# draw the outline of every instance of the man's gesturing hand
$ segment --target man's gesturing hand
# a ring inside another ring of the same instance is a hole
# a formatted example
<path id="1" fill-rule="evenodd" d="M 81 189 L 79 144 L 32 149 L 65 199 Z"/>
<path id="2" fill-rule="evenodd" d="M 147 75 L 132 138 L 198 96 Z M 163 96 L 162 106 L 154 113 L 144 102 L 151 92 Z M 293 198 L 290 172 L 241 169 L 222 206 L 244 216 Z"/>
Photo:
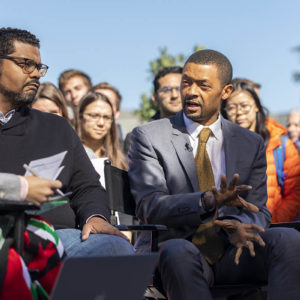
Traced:
<path id="1" fill-rule="evenodd" d="M 115 227 L 110 224 L 102 218 L 98 217 L 93 217 L 88 220 L 88 222 L 83 226 L 82 233 L 82 239 L 83 241 L 87 239 L 91 233 L 100 233 L 114 235 L 118 236 L 123 238 L 129 242 L 129 239 Z"/>
<path id="2" fill-rule="evenodd" d="M 236 174 L 234 175 L 231 181 L 227 187 L 226 175 L 222 174 L 221 179 L 220 190 L 218 191 L 215 186 L 212 188 L 212 192 L 214 195 L 216 202 L 216 206 L 224 205 L 228 206 L 243 207 L 248 210 L 252 212 L 257 212 L 260 210 L 256 206 L 246 201 L 241 197 L 239 195 L 240 192 L 244 191 L 248 191 L 252 189 L 252 187 L 248 185 L 242 185 L 236 186 L 237 183 L 240 175 Z"/>
<path id="3" fill-rule="evenodd" d="M 243 247 L 247 247 L 249 250 L 251 256 L 255 256 L 254 246 L 253 241 L 257 243 L 264 248 L 265 243 L 262 239 L 257 233 L 263 233 L 265 229 L 255 224 L 244 224 L 236 220 L 226 219 L 228 220 L 216 220 L 215 223 L 218 226 L 222 227 L 227 233 L 229 237 L 231 244 L 235 246 L 237 250 L 235 257 L 235 263 L 239 265 L 239 260 L 243 250 Z"/>

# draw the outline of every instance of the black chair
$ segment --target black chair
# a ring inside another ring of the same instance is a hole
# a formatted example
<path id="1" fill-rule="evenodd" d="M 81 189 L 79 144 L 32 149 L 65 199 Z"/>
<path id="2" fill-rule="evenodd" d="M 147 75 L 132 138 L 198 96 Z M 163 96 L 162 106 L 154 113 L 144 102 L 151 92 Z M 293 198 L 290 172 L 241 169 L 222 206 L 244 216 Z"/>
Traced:
<path id="1" fill-rule="evenodd" d="M 112 216 L 116 212 L 120 212 L 128 215 L 135 216 L 135 210 L 136 204 L 130 189 L 130 185 L 129 181 L 128 172 L 112 166 L 110 160 L 105 160 L 104 165 L 105 184 L 107 193 L 108 193 L 110 207 L 112 211 Z M 124 225 L 115 225 L 119 230 L 124 231 L 151 231 L 151 250 L 155 253 L 158 249 L 158 232 L 167 230 L 167 226 L 163 225 L 146 224 L 140 225 Z"/>
<path id="2" fill-rule="evenodd" d="M 122 212 L 129 215 L 135 216 L 135 208 L 136 206 L 135 201 L 131 193 L 128 172 L 124 171 L 112 166 L 110 160 L 107 160 L 103 163 L 105 164 L 104 169 L 106 188 L 109 198 L 110 206 L 113 211 Z M 233 297 L 238 296 L 238 299 L 242 299 L 240 295 L 246 295 L 256 291 L 266 293 L 267 288 L 267 284 L 241 284 L 231 285 L 214 285 L 211 289 L 211 293 L 215 299 L 221 298 L 224 299 L 236 299 Z M 161 230 L 167 230 L 167 227 L 163 225 L 158 225 L 146 224 L 144 225 L 117 225 L 115 226 L 121 230 L 129 230 L 131 231 L 148 230 L 152 231 L 152 251 L 158 251 L 158 232 Z M 155 287 L 149 286 L 145 294 L 146 299 L 166 299 Z M 288 222 L 286 223 L 274 223 L 269 227 L 285 227 L 294 228 L 300 231 L 300 222 Z"/>
<path id="3" fill-rule="evenodd" d="M 40 208 L 32 203 L 25 201 L 13 201 L 4 199 L 0 199 L 0 215 L 2 216 L 7 215 L 12 216 L 14 217 L 13 232 L 14 243 L 14 247 L 16 251 L 19 255 L 22 255 L 23 245 L 23 237 L 25 229 L 25 217 L 26 219 L 25 212 L 27 210 L 36 210 Z"/>

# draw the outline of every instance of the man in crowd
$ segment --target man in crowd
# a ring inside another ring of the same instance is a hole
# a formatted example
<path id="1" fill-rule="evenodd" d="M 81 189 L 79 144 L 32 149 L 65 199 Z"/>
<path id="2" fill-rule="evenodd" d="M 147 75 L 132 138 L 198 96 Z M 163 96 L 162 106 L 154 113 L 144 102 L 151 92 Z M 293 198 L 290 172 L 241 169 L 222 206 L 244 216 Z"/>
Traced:
<path id="1" fill-rule="evenodd" d="M 75 214 L 74 224 L 77 228 L 68 228 L 57 231 L 69 256 L 76 255 L 108 255 L 133 253 L 131 246 L 124 235 L 108 223 L 110 216 L 107 195 L 104 189 L 99 183 L 99 176 L 95 171 L 77 135 L 64 119 L 52 114 L 43 113 L 32 109 L 28 106 L 33 100 L 39 86 L 40 77 L 45 75 L 48 67 L 41 63 L 39 48 L 39 40 L 32 34 L 24 30 L 8 28 L 0 28 L 0 116 L 1 120 L 0 133 L 0 171 L 20 175 L 26 173 L 22 166 L 34 160 L 48 158 L 48 164 L 55 154 L 62 158 L 58 179 L 63 185 L 62 192 L 72 192 L 70 199 L 70 204 Z M 65 223 L 66 212 L 59 208 L 52 221 L 53 225 L 58 224 L 63 227 L 71 227 Z"/>
<path id="2" fill-rule="evenodd" d="M 180 94 L 180 84 L 181 80 L 182 68 L 178 66 L 173 66 L 171 67 L 165 67 L 160 70 L 156 75 L 153 81 L 154 91 L 152 98 L 153 102 L 155 102 L 158 108 L 158 109 L 154 116 L 149 121 L 157 120 L 161 118 L 169 117 L 174 115 L 182 109 L 182 106 Z M 130 140 L 131 132 L 125 137 L 124 148 L 124 153 L 128 153 L 129 148 L 130 144 Z"/>
<path id="3" fill-rule="evenodd" d="M 287 128 L 289 137 L 293 142 L 298 150 L 299 154 L 300 152 L 300 110 L 292 110 L 289 115 L 288 120 Z"/>
<path id="4" fill-rule="evenodd" d="M 133 130 L 129 155 L 129 172 L 131 188 L 137 204 L 137 217 L 145 223 L 166 224 L 170 230 L 159 234 L 159 250 L 160 254 L 157 279 L 161 282 L 163 290 L 170 300 L 213 299 L 209 289 L 212 284 L 264 283 L 269 282 L 269 299 L 299 299 L 300 295 L 299 281 L 300 259 L 298 252 L 300 245 L 300 233 L 293 229 L 283 228 L 266 229 L 271 221 L 271 216 L 266 206 L 267 195 L 266 182 L 266 162 L 264 142 L 260 136 L 223 119 L 220 115 L 220 102 L 228 98 L 232 91 L 232 66 L 228 59 L 221 53 L 211 50 L 201 50 L 190 56 L 184 67 L 181 84 L 181 96 L 183 108 L 177 115 L 140 126 Z M 148 251 L 150 246 L 150 235 L 141 232 L 136 245 L 138 251 Z M 226 178 L 231 180 L 228 186 Z"/>
<path id="5" fill-rule="evenodd" d="M 78 70 L 71 69 L 66 71 L 65 71 L 60 75 L 59 80 L 59 87 L 63 94 L 66 100 L 67 107 L 68 113 L 69 118 L 74 127 L 76 127 L 77 119 L 76 121 L 77 115 L 77 108 L 83 96 L 85 96 L 91 87 L 91 81 L 90 77 L 86 74 Z"/>
<path id="6" fill-rule="evenodd" d="M 91 81 L 90 77 L 86 74 L 78 70 L 71 69 L 63 72 L 59 77 L 59 87 L 63 94 L 67 102 L 67 103 L 72 104 L 75 108 L 79 103 L 82 97 L 85 96 L 91 87 Z"/>
<path id="7" fill-rule="evenodd" d="M 156 104 L 158 108 L 158 112 L 154 115 L 152 119 L 156 119 L 168 117 L 172 116 L 182 109 L 182 105 L 180 95 L 180 84 L 182 71 L 182 67 L 174 66 L 172 67 L 166 67 L 160 70 L 156 75 L 153 81 L 154 88 L 154 92 L 152 96 L 152 101 Z"/>

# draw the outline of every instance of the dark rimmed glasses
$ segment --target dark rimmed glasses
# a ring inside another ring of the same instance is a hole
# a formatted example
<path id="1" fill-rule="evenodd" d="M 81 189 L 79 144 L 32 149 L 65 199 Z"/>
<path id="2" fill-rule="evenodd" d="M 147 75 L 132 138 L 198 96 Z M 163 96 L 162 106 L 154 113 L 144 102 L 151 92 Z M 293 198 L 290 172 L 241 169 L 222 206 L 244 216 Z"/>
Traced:
<path id="1" fill-rule="evenodd" d="M 86 115 L 88 120 L 92 121 L 93 122 L 97 122 L 102 119 L 104 123 L 112 123 L 113 119 L 112 116 L 99 114 L 95 113 L 85 113 L 82 115 Z"/>
<path id="2" fill-rule="evenodd" d="M 46 74 L 49 67 L 47 65 L 43 64 L 36 63 L 36 62 L 30 59 L 21 57 L 5 56 L 0 56 L 0 59 L 7 59 L 11 60 L 17 65 L 22 68 L 22 70 L 25 74 L 29 74 L 31 73 L 36 69 L 37 69 L 41 77 L 44 77 Z M 20 60 L 23 62 L 18 61 L 16 60 Z"/>
<path id="3" fill-rule="evenodd" d="M 228 118 L 229 117 L 236 115 L 238 112 L 239 111 L 243 114 L 248 114 L 252 108 L 253 106 L 247 103 L 240 103 L 242 104 L 238 104 L 226 105 L 225 110 L 227 114 Z"/>

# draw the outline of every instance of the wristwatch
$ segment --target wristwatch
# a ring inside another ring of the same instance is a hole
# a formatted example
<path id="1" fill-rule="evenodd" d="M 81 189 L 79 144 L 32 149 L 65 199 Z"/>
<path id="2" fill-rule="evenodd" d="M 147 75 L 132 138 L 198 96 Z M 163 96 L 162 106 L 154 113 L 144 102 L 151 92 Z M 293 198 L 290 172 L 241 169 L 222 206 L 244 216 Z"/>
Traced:
<path id="1" fill-rule="evenodd" d="M 202 192 L 200 199 L 201 205 L 199 202 L 199 206 L 202 206 L 203 208 L 206 212 L 210 212 L 214 211 L 216 207 L 215 203 L 215 199 L 213 193 L 211 191 L 207 191 L 203 193 Z"/>

